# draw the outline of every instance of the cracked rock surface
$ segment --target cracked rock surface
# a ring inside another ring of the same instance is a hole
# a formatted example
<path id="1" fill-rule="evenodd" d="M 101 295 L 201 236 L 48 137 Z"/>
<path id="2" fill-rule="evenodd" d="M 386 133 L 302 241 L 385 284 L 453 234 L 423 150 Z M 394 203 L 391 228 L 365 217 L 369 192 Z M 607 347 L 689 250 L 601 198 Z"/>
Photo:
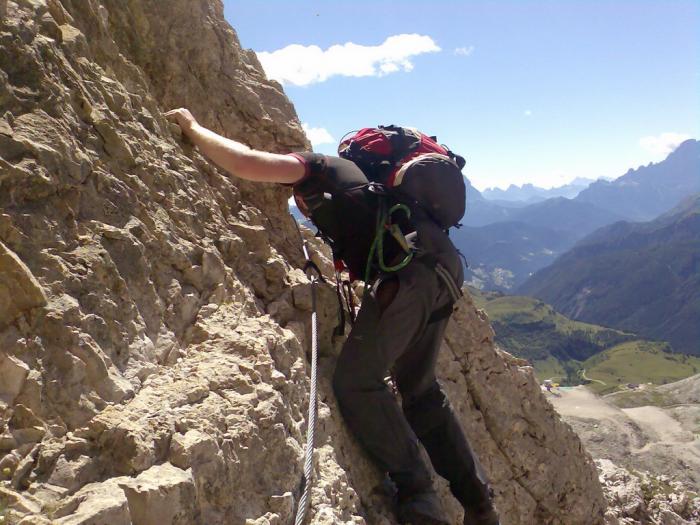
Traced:
<path id="1" fill-rule="evenodd" d="M 697 493 L 681 482 L 673 480 L 665 475 L 657 475 L 642 471 L 631 471 L 618 466 L 608 459 L 597 459 L 596 463 L 599 469 L 600 479 L 606 498 L 610 503 L 606 516 L 606 525 L 629 525 L 644 524 L 667 525 L 694 525 L 700 522 L 700 498 Z"/>
<path id="2" fill-rule="evenodd" d="M 299 234 L 287 210 L 288 188 L 240 182 L 211 167 L 162 116 L 164 110 L 185 105 L 208 127 L 253 147 L 284 152 L 310 148 L 293 108 L 278 84 L 267 80 L 253 52 L 243 50 L 216 0 L 149 0 L 0 0 L 0 495 L 0 516 L 7 524 L 200 524 L 285 525 L 291 522 L 300 493 L 309 386 L 310 286 L 303 273 Z M 440 376 L 492 481 L 504 525 L 603 523 L 606 504 L 592 460 L 568 425 L 564 424 L 541 394 L 527 364 L 495 349 L 488 319 L 465 297 L 449 327 L 439 366 Z M 333 287 L 319 286 L 320 360 L 320 403 L 310 524 L 395 524 L 384 480 L 343 426 L 329 382 L 341 342 L 330 339 L 338 317 Z M 454 523 L 461 523 L 461 512 L 441 481 L 440 490 Z M 332 270 L 323 247 L 305 231 L 329 278 Z"/>

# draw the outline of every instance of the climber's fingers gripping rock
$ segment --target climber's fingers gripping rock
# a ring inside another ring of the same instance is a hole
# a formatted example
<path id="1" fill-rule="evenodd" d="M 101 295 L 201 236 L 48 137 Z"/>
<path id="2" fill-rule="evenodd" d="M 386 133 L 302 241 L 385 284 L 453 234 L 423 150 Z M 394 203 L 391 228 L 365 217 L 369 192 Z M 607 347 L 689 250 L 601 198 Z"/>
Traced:
<path id="1" fill-rule="evenodd" d="M 198 124 L 197 121 L 189 110 L 185 108 L 178 108 L 172 110 L 165 113 L 164 116 L 170 120 L 176 122 L 180 127 L 184 133 L 188 133 L 194 126 Z"/>

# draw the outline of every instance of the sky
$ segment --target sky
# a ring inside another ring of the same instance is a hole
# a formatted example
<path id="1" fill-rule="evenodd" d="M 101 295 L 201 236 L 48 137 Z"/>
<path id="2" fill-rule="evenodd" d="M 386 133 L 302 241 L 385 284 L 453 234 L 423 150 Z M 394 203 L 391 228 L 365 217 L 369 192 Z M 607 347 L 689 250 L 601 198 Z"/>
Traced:
<path id="1" fill-rule="evenodd" d="M 700 137 L 700 0 L 603 0 L 396 1 L 274 0 L 256 1 L 224 0 L 225 16 L 236 31 L 243 47 L 256 51 L 268 76 L 281 82 L 317 152 L 334 154 L 338 142 L 347 132 L 384 123 L 417 127 L 468 159 L 464 173 L 477 189 L 530 183 L 544 187 L 558 186 L 577 178 L 617 177 L 634 167 L 660 161 L 684 139 Z"/>

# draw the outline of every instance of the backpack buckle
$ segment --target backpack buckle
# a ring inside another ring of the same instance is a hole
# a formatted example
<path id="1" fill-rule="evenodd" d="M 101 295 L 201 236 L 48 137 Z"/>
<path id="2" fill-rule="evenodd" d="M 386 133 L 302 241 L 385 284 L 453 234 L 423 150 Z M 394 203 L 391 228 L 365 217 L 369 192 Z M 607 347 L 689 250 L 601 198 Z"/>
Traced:
<path id="1" fill-rule="evenodd" d="M 370 182 L 367 186 L 367 190 L 372 193 L 379 195 L 384 196 L 388 195 L 388 191 L 386 187 L 382 184 L 377 182 Z"/>

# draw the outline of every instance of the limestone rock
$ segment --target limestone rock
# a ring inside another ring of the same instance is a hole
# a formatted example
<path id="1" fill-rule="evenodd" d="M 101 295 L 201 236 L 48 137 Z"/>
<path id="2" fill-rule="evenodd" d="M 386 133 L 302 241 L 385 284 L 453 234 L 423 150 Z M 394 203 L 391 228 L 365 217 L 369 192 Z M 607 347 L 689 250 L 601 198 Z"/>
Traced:
<path id="1" fill-rule="evenodd" d="M 145 525 L 160 525 L 166 523 L 176 525 L 187 525 L 196 522 L 195 489 L 191 473 L 178 468 L 166 463 L 162 465 L 154 466 L 143 472 L 135 479 L 122 482 L 120 486 L 124 491 L 128 502 L 130 515 L 133 522 Z"/>
<path id="2" fill-rule="evenodd" d="M 20 392 L 23 386 L 29 372 L 28 366 L 23 362 L 12 355 L 8 355 L 3 352 L 0 355 L 0 399 L 10 404 Z"/>
<path id="3" fill-rule="evenodd" d="M 9 249 L 0 240 L 0 325 L 10 322 L 20 314 L 32 308 L 39 307 L 46 304 L 46 297 L 41 286 L 24 263 Z"/>
<path id="4" fill-rule="evenodd" d="M 4 505 L 10 506 L 13 512 L 10 513 L 10 517 L 30 513 L 38 513 L 41 509 L 41 504 L 28 495 L 22 495 L 0 486 L 0 501 L 2 501 Z"/>
<path id="5" fill-rule="evenodd" d="M 683 486 L 680 482 L 671 481 L 668 477 L 653 475 L 646 472 L 631 473 L 606 459 L 596 460 L 603 489 L 610 504 L 606 517 L 606 524 L 631 525 L 641 523 L 657 523 L 661 525 L 689 525 L 700 523 L 700 498 L 695 491 Z"/>
<path id="6" fill-rule="evenodd" d="M 256 148 L 281 152 L 310 149 L 294 109 L 277 83 L 268 81 L 253 53 L 242 49 L 217 0 L 151 0 L 0 0 L 0 445 L 0 491 L 12 520 L 27 524 L 201 524 L 290 523 L 299 499 L 309 397 L 311 287 L 304 275 L 299 233 L 287 210 L 288 188 L 240 181 L 212 167 L 163 116 L 164 110 L 187 105 L 204 125 Z M 531 369 L 495 348 L 488 320 L 465 298 L 449 327 L 438 373 L 493 483 L 499 508 L 507 525 L 592 525 L 604 522 L 605 502 L 593 463 L 569 427 L 563 424 L 537 389 Z M 337 409 L 330 382 L 342 339 L 331 337 L 338 320 L 333 286 L 317 285 L 320 355 L 316 474 L 308 523 L 393 525 L 392 500 L 383 477 L 350 435 Z M 333 270 L 327 248 L 301 228 L 325 276 L 332 281 Z M 454 523 L 461 522 L 461 512 L 442 481 L 439 490 Z M 683 502 L 673 500 L 658 513 L 677 513 Z"/>
<path id="7" fill-rule="evenodd" d="M 66 455 L 60 455 L 57 460 L 47 481 L 53 485 L 66 488 L 70 492 L 74 492 L 87 483 L 94 482 L 98 476 L 96 470 L 96 465 L 92 462 L 88 456 L 81 456 L 74 458 L 67 457 Z"/>
<path id="8" fill-rule="evenodd" d="M 172 464 L 182 469 L 186 469 L 190 467 L 193 461 L 198 462 L 210 460 L 217 456 L 219 448 L 216 442 L 212 437 L 197 430 L 192 429 L 183 434 L 178 433 L 171 437 L 169 460 Z"/>
<path id="9" fill-rule="evenodd" d="M 87 484 L 72 496 L 63 502 L 52 514 L 53 522 L 57 525 L 97 525 L 101 524 L 120 525 L 131 525 L 132 521 L 126 496 L 119 483 L 125 480 L 118 478 L 113 478 L 102 483 Z"/>

